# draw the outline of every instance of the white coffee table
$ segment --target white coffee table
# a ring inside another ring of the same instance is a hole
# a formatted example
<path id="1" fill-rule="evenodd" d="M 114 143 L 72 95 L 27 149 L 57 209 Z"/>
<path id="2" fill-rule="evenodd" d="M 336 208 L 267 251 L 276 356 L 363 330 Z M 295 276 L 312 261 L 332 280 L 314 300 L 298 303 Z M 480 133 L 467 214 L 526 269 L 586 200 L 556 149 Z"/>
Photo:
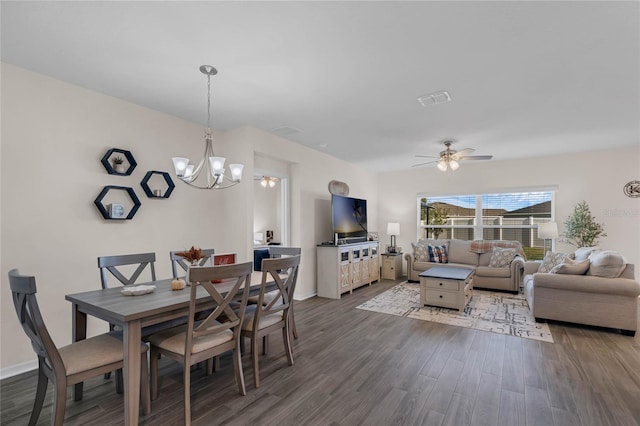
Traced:
<path id="1" fill-rule="evenodd" d="M 473 269 L 456 267 L 434 267 L 419 274 L 420 282 L 420 290 L 421 304 L 447 308 L 456 309 L 462 312 L 467 304 L 471 299 L 473 294 Z"/>

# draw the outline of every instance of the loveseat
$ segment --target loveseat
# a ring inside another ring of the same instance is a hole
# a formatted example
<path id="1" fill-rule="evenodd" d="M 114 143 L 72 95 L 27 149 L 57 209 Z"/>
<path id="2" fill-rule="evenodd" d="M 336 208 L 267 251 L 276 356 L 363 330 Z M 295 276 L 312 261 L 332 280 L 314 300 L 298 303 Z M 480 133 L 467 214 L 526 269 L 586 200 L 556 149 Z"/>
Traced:
<path id="1" fill-rule="evenodd" d="M 634 279 L 634 265 L 626 263 L 620 255 L 614 252 L 597 252 L 586 255 L 578 251 L 566 256 L 548 272 L 540 272 L 541 262 L 526 262 L 523 281 L 525 297 L 536 321 L 552 320 L 610 328 L 620 329 L 623 334 L 634 336 L 638 327 L 638 297 L 640 293 L 640 283 Z"/>
<path id="2" fill-rule="evenodd" d="M 412 245 L 414 249 L 413 253 L 404 255 L 407 262 L 407 273 L 409 281 L 419 281 L 419 274 L 435 266 L 473 268 L 475 272 L 473 283 L 473 288 L 485 288 L 519 293 L 525 259 L 525 255 L 519 242 L 515 241 L 491 240 L 483 240 L 469 241 L 453 239 L 422 239 Z M 429 250 L 429 245 L 433 248 L 440 247 L 446 247 L 445 262 L 441 262 L 442 259 L 427 260 L 422 255 L 425 247 Z M 498 254 L 510 253 L 508 258 L 499 266 L 490 266 L 492 257 L 496 258 L 494 251 Z"/>

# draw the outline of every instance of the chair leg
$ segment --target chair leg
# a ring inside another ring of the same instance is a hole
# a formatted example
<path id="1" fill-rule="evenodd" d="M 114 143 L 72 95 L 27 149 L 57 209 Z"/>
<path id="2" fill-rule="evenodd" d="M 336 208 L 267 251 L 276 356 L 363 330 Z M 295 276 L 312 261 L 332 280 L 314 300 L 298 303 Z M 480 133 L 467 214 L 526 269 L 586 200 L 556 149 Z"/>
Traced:
<path id="1" fill-rule="evenodd" d="M 150 368 L 151 390 L 151 399 L 156 400 L 158 396 L 158 356 L 159 352 L 155 346 L 151 346 L 150 355 L 149 360 L 150 358 Z"/>
<path id="2" fill-rule="evenodd" d="M 259 337 L 255 334 L 252 337 L 252 344 L 251 342 L 252 350 L 253 366 L 254 384 L 257 389 L 259 386 L 259 355 L 257 349 L 257 341 Z"/>
<path id="3" fill-rule="evenodd" d="M 141 392 L 142 410 L 145 417 L 151 413 L 151 404 L 149 386 L 149 374 L 147 356 L 147 352 L 143 352 L 141 356 L 141 381 L 140 379 Z"/>
<path id="4" fill-rule="evenodd" d="M 285 350 L 289 365 L 291 366 L 294 364 L 293 359 L 292 347 L 291 340 L 291 331 L 290 331 L 288 326 L 286 325 L 282 328 L 282 332 Z"/>
<path id="5" fill-rule="evenodd" d="M 115 380 L 116 392 L 119 394 L 123 394 L 124 390 L 123 381 L 123 371 L 122 369 L 118 369 L 117 371 L 116 369 Z"/>
<path id="6" fill-rule="evenodd" d="M 36 395 L 32 412 L 29 421 L 29 426 L 32 426 L 36 424 L 40 414 L 46 394 L 48 383 L 48 377 L 44 373 L 42 363 L 43 365 L 43 360 L 39 357 L 39 367 L 37 389 Z"/>
<path id="7" fill-rule="evenodd" d="M 65 411 L 66 407 L 66 396 L 67 392 L 66 385 L 66 381 L 61 381 L 62 383 L 55 382 L 54 403 L 54 426 L 62 426 L 64 422 Z"/>
<path id="8" fill-rule="evenodd" d="M 236 381 L 238 386 L 239 392 L 242 396 L 246 396 L 246 387 L 244 378 L 242 361 L 241 356 L 240 347 L 240 342 L 236 342 L 236 347 L 233 351 L 233 358 Z"/>
<path id="9" fill-rule="evenodd" d="M 189 426 L 191 423 L 191 418 L 190 395 L 190 366 L 185 363 L 183 366 L 184 374 L 184 407 L 185 423 L 184 421 L 185 426 Z"/>
<path id="10" fill-rule="evenodd" d="M 291 313 L 291 329 L 293 336 L 293 338 L 298 339 L 298 337 L 297 330 L 295 325 L 294 310 L 291 308 L 293 307 L 292 305 L 290 309 Z"/>

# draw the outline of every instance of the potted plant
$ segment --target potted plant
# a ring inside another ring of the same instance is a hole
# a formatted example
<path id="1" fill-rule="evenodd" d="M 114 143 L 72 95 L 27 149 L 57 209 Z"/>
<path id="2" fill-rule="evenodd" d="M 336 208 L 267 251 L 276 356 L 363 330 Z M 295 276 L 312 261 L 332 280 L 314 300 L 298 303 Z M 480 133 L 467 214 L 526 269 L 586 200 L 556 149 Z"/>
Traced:
<path id="1" fill-rule="evenodd" d="M 121 156 L 115 156 L 112 160 L 114 171 L 117 173 L 126 173 L 126 169 L 124 163 L 125 159 Z"/>
<path id="2" fill-rule="evenodd" d="M 598 245 L 598 239 L 607 235 L 604 231 L 604 225 L 595 221 L 595 217 L 591 213 L 588 205 L 585 200 L 576 205 L 573 212 L 564 223 L 565 227 L 565 231 L 562 235 L 563 241 L 578 247 L 592 247 Z"/>

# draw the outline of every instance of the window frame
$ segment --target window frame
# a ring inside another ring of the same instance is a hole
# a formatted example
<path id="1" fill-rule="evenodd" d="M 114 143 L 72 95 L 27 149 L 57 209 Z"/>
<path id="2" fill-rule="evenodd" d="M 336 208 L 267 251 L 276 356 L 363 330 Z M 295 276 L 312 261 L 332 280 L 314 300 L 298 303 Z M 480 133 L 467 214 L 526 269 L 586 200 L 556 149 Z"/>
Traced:
<path id="1" fill-rule="evenodd" d="M 482 202 L 482 197 L 488 195 L 523 193 L 546 192 L 551 192 L 550 209 L 550 222 L 556 222 L 555 211 L 555 207 L 557 192 L 557 187 L 553 187 L 518 188 L 512 189 L 490 190 L 482 193 L 466 194 L 462 193 L 458 194 L 440 193 L 418 193 L 416 200 L 416 227 L 417 231 L 416 240 L 422 239 L 424 235 L 428 235 L 425 230 L 434 228 L 447 229 L 451 229 L 452 238 L 455 238 L 455 229 L 473 229 L 473 239 L 478 240 L 483 239 L 485 229 L 529 229 L 531 239 L 537 238 L 535 231 L 538 226 L 537 222 L 526 225 L 521 224 L 511 225 L 510 224 L 497 226 L 493 225 L 484 225 L 483 221 Z M 430 199 L 436 197 L 475 197 L 475 214 L 472 225 L 421 225 L 421 199 L 424 198 Z M 555 244 L 555 240 L 551 240 L 551 250 L 554 250 Z"/>

